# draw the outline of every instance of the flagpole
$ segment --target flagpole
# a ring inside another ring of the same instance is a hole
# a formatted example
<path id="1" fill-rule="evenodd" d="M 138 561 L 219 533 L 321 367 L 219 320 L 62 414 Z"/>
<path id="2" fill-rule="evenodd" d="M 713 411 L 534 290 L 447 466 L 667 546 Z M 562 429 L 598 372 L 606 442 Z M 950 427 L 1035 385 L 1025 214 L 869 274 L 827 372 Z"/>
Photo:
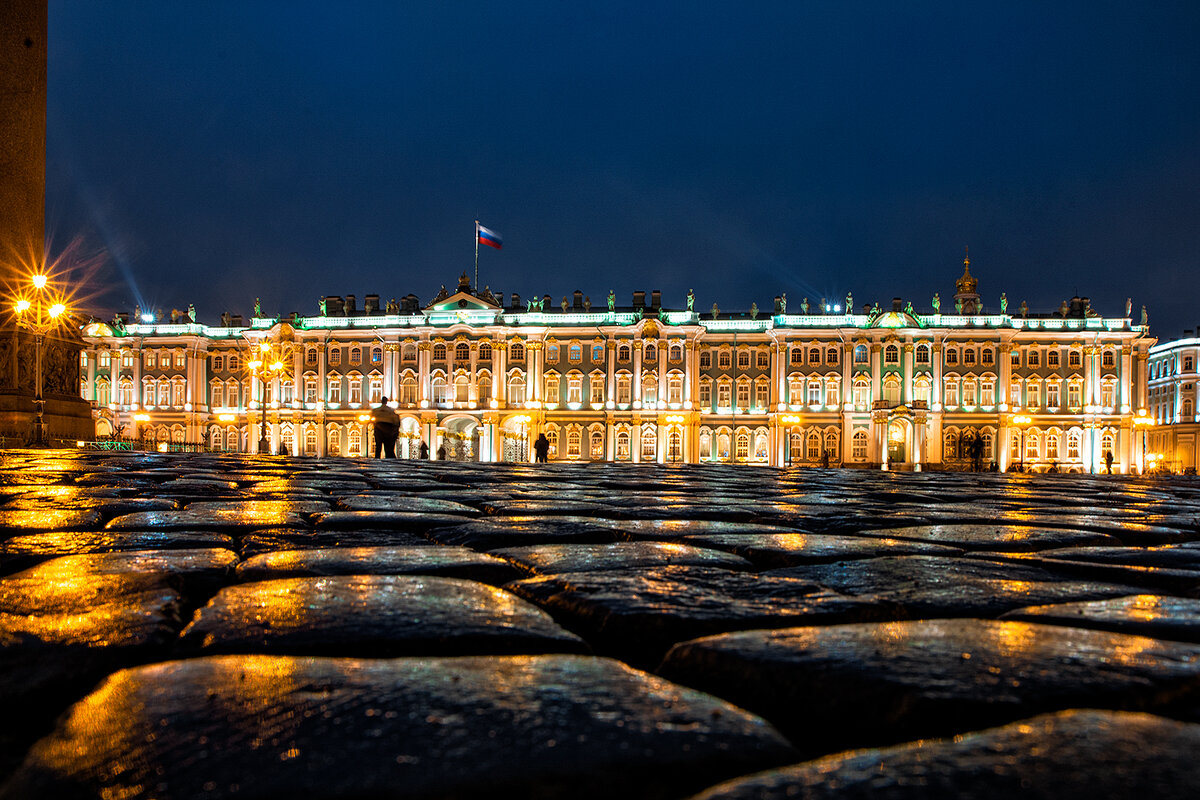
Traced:
<path id="1" fill-rule="evenodd" d="M 475 220 L 475 267 L 474 272 L 475 282 L 474 284 L 476 293 L 478 290 L 478 266 L 479 244 L 479 224 L 478 220 Z"/>

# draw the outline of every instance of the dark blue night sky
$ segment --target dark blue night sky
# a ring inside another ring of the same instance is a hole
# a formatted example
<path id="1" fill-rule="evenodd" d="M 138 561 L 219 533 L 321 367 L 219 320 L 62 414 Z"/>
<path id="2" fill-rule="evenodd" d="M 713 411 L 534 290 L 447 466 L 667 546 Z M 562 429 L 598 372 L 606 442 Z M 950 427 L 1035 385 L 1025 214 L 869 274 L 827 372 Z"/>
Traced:
<path id="1" fill-rule="evenodd" d="M 742 309 L 786 291 L 791 309 L 804 297 L 886 302 L 899 295 L 925 310 L 934 291 L 951 296 L 966 245 L 987 307 L 998 311 L 1000 293 L 1045 312 L 1078 293 L 1106 315 L 1122 314 L 1126 296 L 1149 307 L 1154 334 L 1171 339 L 1200 321 L 1200 2 L 958 2 L 502 3 L 104 2 L 50 0 L 47 221 L 57 247 L 77 238 L 108 253 L 97 311 L 196 304 L 201 320 L 213 323 L 224 309 L 247 314 L 258 296 L 265 311 L 315 313 L 321 294 L 431 295 L 472 267 L 474 219 L 504 234 L 504 250 L 480 253 L 480 283 L 527 297 L 581 290 L 599 304 L 611 288 L 626 305 L 634 289 L 660 289 L 672 308 L 694 287 L 698 308 Z"/>

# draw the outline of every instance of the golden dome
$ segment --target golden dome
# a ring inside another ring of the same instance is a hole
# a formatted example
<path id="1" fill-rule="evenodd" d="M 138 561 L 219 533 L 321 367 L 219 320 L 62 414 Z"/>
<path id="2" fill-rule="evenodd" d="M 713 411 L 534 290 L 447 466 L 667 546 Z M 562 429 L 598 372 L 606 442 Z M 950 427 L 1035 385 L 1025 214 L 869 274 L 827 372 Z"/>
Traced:
<path id="1" fill-rule="evenodd" d="M 978 280 L 969 273 L 969 256 L 964 259 L 964 273 L 956 282 L 956 286 L 958 294 L 974 294 L 976 291 Z"/>

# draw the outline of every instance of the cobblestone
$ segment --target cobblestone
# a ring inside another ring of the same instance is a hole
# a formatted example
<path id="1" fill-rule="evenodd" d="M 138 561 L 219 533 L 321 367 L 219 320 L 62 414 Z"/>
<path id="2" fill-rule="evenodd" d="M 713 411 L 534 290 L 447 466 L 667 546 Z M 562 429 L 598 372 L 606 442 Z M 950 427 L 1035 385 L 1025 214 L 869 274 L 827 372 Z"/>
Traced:
<path id="1" fill-rule="evenodd" d="M 149 798 L 323 796 L 469 797 L 509 792 L 536 797 L 685 797 L 723 782 L 707 796 L 917 797 L 930 785 L 946 796 L 1007 797 L 1026 787 L 1037 797 L 1175 797 L 1194 790 L 1200 708 L 1200 480 L 1109 477 L 759 469 L 731 466 L 461 464 L 196 455 L 8 451 L 0 460 L 0 796 Z"/>

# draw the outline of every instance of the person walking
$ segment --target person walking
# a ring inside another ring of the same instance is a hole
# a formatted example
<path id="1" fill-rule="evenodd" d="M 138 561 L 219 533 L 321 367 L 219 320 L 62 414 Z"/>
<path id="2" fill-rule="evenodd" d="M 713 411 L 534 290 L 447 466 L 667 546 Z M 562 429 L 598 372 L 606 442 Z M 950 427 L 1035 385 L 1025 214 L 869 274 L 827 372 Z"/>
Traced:
<path id="1" fill-rule="evenodd" d="M 399 416 L 388 404 L 388 399 L 385 395 L 381 400 L 380 405 L 372 409 L 371 416 L 375 440 L 374 455 L 376 459 L 380 458 L 381 450 L 386 458 L 396 459 L 395 447 L 399 432 L 400 423 Z"/>
<path id="2" fill-rule="evenodd" d="M 428 445 L 426 442 L 422 441 L 419 450 L 419 456 L 421 460 L 429 460 L 429 453 L 430 453 Z"/>
<path id="3" fill-rule="evenodd" d="M 534 444 L 534 448 L 536 456 L 537 463 L 546 463 L 549 451 L 550 443 L 545 434 L 540 434 Z"/>

